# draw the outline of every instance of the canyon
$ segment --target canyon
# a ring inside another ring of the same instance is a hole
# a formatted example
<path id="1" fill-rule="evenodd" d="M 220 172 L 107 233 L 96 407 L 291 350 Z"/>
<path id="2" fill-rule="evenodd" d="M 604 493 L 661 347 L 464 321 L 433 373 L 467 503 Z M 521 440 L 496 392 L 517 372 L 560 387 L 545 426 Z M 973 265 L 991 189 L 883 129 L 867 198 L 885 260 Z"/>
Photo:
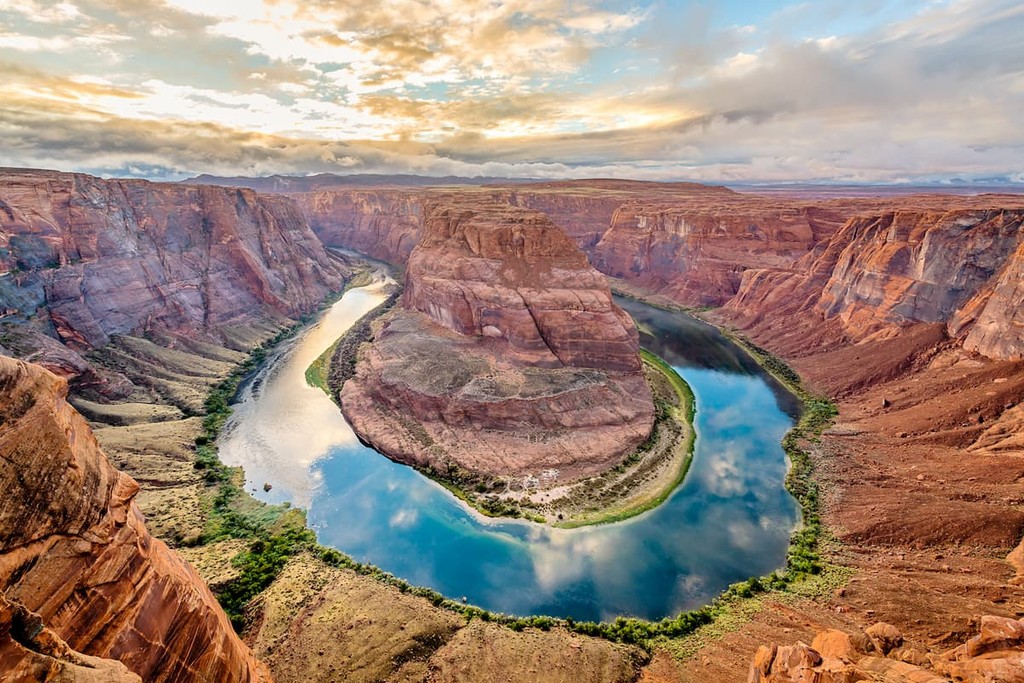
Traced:
<path id="1" fill-rule="evenodd" d="M 687 307 L 787 359 L 812 389 L 836 399 L 840 417 L 819 439 L 806 443 L 821 492 L 821 517 L 835 539 L 822 550 L 830 568 L 816 593 L 766 593 L 741 604 L 729 628 L 712 626 L 646 652 L 557 629 L 515 633 L 499 625 L 470 622 L 354 571 L 329 567 L 307 553 L 294 558 L 254 602 L 243 635 L 278 680 L 306 680 L 315 661 L 352 680 L 473 680 L 498 670 L 526 680 L 710 681 L 801 680 L 779 668 L 783 660 L 832 656 L 817 636 L 825 630 L 857 635 L 881 621 L 892 625 L 915 653 L 937 657 L 976 636 L 989 639 L 970 656 L 1020 650 L 1019 640 L 986 636 L 1021 616 L 1021 480 L 1024 473 L 1023 198 L 1014 195 L 764 196 L 688 184 L 575 181 L 461 188 L 458 195 L 542 213 L 584 252 L 558 267 L 578 272 L 587 259 L 619 289 L 668 306 Z M 90 418 L 91 428 L 67 405 L 61 380 L 37 368 L 4 359 L 3 479 L 31 489 L 33 505 L 2 507 L 0 663 L 20 671 L 110 671 L 109 679 L 149 676 L 161 662 L 182 672 L 174 681 L 267 675 L 235 634 L 204 584 L 227 585 L 239 575 L 230 562 L 251 541 L 224 537 L 186 549 L 202 535 L 212 491 L 192 465 L 206 395 L 256 343 L 272 337 L 350 279 L 355 263 L 328 248 L 348 248 L 406 267 L 415 279 L 405 298 L 406 316 L 394 331 L 490 344 L 476 307 L 456 308 L 455 290 L 484 292 L 472 273 L 482 265 L 468 248 L 423 239 L 449 222 L 428 220 L 452 189 L 417 187 L 306 188 L 278 196 L 234 188 L 101 180 L 80 175 L 11 170 L 0 173 L 0 296 L 3 353 L 40 363 L 70 382 L 71 402 Z M 551 365 L 590 360 L 628 374 L 632 356 L 622 351 L 624 321 L 602 308 L 601 327 L 614 333 L 598 347 L 546 344 L 541 326 L 528 327 L 519 305 L 493 328 L 520 331 L 508 348 Z M 202 640 L 185 645 L 169 635 L 180 624 L 192 624 Z M 25 432 L 28 416 L 42 426 L 38 440 Z M 145 610 L 111 612 L 122 604 L 159 606 Z M 106 464 L 92 433 L 114 463 L 135 480 Z M 870 671 L 877 680 L 899 680 L 901 674 Z M 187 554 L 200 576 L 178 557 Z"/>
<path id="2" fill-rule="evenodd" d="M 569 239 L 545 215 L 472 196 L 451 195 L 424 205 L 422 234 L 407 263 L 404 293 L 399 307 L 381 320 L 372 345 L 360 349 L 355 377 L 344 383 L 340 396 L 341 408 L 360 437 L 394 459 L 443 473 L 453 466 L 483 476 L 536 476 L 549 471 L 548 486 L 599 473 L 615 465 L 650 434 L 654 420 L 654 402 L 641 370 L 637 330 L 629 316 L 613 303 L 607 283 Z"/>
<path id="3" fill-rule="evenodd" d="M 285 321 L 313 309 L 330 292 L 338 290 L 349 272 L 344 260 L 328 252 L 308 226 L 295 203 L 280 196 L 261 196 L 250 190 L 149 183 L 145 181 L 102 180 L 83 175 L 23 170 L 0 170 L 0 268 L 6 273 L 0 280 L 4 308 L 2 345 L 55 371 L 92 394 L 123 400 L 133 390 L 125 377 L 91 365 L 82 355 L 123 336 L 145 332 L 215 343 L 235 349 L 247 349 L 270 334 Z"/>

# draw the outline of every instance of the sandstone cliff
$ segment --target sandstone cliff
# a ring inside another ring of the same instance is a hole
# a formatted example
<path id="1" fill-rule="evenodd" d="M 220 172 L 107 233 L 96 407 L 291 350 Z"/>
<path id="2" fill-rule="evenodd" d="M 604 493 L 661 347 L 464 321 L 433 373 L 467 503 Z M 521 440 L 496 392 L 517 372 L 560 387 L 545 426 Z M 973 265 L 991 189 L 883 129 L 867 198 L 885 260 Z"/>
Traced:
<path id="1" fill-rule="evenodd" d="M 268 681 L 270 676 L 239 639 L 208 588 L 187 563 L 149 534 L 133 500 L 139 488 L 135 481 L 114 469 L 106 460 L 84 419 L 66 403 L 67 383 L 39 367 L 0 356 L 0 488 L 5 494 L 0 501 L 0 588 L 3 594 L 0 658 L 10 670 L 50 672 L 90 663 L 73 652 L 120 662 L 145 681 Z M 106 673 L 96 669 L 96 680 L 114 680 L 124 672 L 111 662 Z"/>
<path id="2" fill-rule="evenodd" d="M 871 199 L 815 202 L 741 194 L 725 188 L 688 183 L 656 183 L 602 180 L 582 180 L 479 188 L 464 192 L 544 213 L 570 236 L 599 271 L 668 295 L 687 305 L 722 304 L 736 292 L 745 269 L 789 266 L 840 227 L 852 208 L 877 204 Z M 423 203 L 447 192 L 443 188 L 409 189 L 380 187 L 363 189 L 329 188 L 293 194 L 313 228 L 326 245 L 353 249 L 392 263 L 405 263 L 419 238 L 421 229 L 419 217 Z"/>
<path id="3" fill-rule="evenodd" d="M 406 261 L 420 238 L 420 215 L 424 193 L 395 189 L 376 188 L 361 190 L 327 190 L 299 193 L 291 195 L 301 208 L 310 226 L 326 245 L 354 250 L 383 261 L 399 264 Z"/>
<path id="4" fill-rule="evenodd" d="M 1018 198 L 988 198 L 989 207 L 940 210 L 917 208 L 853 217 L 819 249 L 789 268 L 747 270 L 737 296 L 725 306 L 724 315 L 792 354 L 814 349 L 822 343 L 847 343 L 895 337 L 904 328 L 919 324 L 942 324 L 969 349 L 995 359 L 1018 359 L 1024 356 L 1024 328 L 1020 319 L 1024 298 L 1020 277 L 1024 268 L 1024 211 Z M 776 321 L 788 316 L 792 323 L 781 328 Z"/>
<path id="5" fill-rule="evenodd" d="M 29 611 L 22 604 L 10 602 L 4 595 L 0 593 L 0 670 L 4 680 L 73 683 L 141 683 L 142 679 L 120 662 L 81 654 L 72 649 L 50 629 L 46 628 L 39 616 Z"/>
<path id="6" fill-rule="evenodd" d="M 601 181 L 577 181 L 510 188 L 504 196 L 509 202 L 542 211 L 569 232 L 590 257 L 595 267 L 607 275 L 628 280 L 688 305 L 721 305 L 736 292 L 744 269 L 787 266 L 809 252 L 817 242 L 840 226 L 845 216 L 845 204 L 782 200 L 737 193 L 726 188 L 686 183 L 644 183 Z"/>
<path id="7" fill-rule="evenodd" d="M 427 205 L 424 235 L 410 259 L 403 303 L 406 308 L 423 312 L 439 324 L 462 335 L 503 340 L 515 352 L 525 354 L 531 365 L 546 367 L 582 367 L 630 371 L 639 371 L 638 334 L 630 317 L 612 302 L 608 285 L 560 228 L 543 214 L 474 199 L 457 202 L 441 202 Z"/>
<path id="8" fill-rule="evenodd" d="M 0 307 L 9 320 L 22 320 L 41 312 L 43 329 L 77 350 L 103 346 L 114 335 L 163 330 L 227 340 L 226 329 L 262 317 L 296 316 L 313 308 L 327 293 L 342 286 L 345 267 L 326 252 L 293 201 L 280 196 L 261 196 L 251 190 L 101 179 L 78 174 L 23 170 L 0 170 L 0 271 Z"/>
<path id="9" fill-rule="evenodd" d="M 401 461 L 444 469 L 450 464 L 481 474 L 522 475 L 558 470 L 552 480 L 561 482 L 596 473 L 614 464 L 648 435 L 653 423 L 653 403 L 640 369 L 637 333 L 628 315 L 613 304 L 608 286 L 566 236 L 543 215 L 470 196 L 454 196 L 430 203 L 425 210 L 424 235 L 409 261 L 403 305 L 384 321 L 372 346 L 361 350 L 356 377 L 345 384 L 341 394 L 343 410 L 357 432 L 381 451 Z"/>

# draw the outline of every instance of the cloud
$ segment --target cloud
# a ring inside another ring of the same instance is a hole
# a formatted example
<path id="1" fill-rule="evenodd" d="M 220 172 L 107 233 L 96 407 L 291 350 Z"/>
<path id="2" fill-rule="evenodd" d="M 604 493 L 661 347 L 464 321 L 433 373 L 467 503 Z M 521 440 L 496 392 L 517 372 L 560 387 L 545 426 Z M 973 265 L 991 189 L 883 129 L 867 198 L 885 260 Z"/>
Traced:
<path id="1" fill-rule="evenodd" d="M 876 181 L 1018 174 L 1023 141 L 1017 114 L 1024 106 L 1024 52 L 1019 47 L 1024 7 L 1004 0 L 961 0 L 932 3 L 895 19 L 882 4 L 856 9 L 830 1 L 803 12 L 769 16 L 756 27 L 743 18 L 724 22 L 713 7 L 697 3 L 636 5 L 602 0 L 467 0 L 456 7 L 446 0 L 339 0 L 211 3 L 196 1 L 78 0 L 72 3 L 0 0 L 0 136 L 0 163 L 173 177 L 200 171 L 237 174 L 373 171 L 547 177 L 608 175 L 722 181 L 804 179 Z"/>

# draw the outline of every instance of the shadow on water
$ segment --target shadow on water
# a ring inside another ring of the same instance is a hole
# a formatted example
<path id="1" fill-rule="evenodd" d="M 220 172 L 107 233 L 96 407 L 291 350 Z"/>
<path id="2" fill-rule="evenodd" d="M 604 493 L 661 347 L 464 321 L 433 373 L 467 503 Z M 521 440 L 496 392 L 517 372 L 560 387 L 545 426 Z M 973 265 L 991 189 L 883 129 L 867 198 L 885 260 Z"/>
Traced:
<path id="1" fill-rule="evenodd" d="M 495 611 L 524 615 L 544 614 L 582 619 L 609 619 L 623 614 L 656 619 L 704 604 L 732 583 L 783 567 L 790 534 L 799 519 L 798 505 L 783 488 L 788 464 L 779 442 L 793 423 L 796 400 L 770 380 L 743 352 L 712 327 L 688 317 L 632 302 L 621 302 L 647 332 L 643 343 L 673 364 L 694 390 L 697 402 L 695 458 L 685 481 L 662 506 L 626 522 L 571 530 L 553 529 L 531 523 L 482 519 L 439 486 L 410 469 L 392 462 L 359 442 L 337 408 L 323 392 L 305 385 L 304 369 L 350 323 L 384 297 L 370 291 L 353 289 L 290 347 L 274 358 L 254 385 L 243 392 L 219 444 L 225 463 L 244 466 L 254 495 L 270 502 L 290 501 L 308 510 L 308 520 L 322 542 L 410 581 Z M 262 493 L 262 481 L 273 483 L 273 491 Z"/>
<path id="2" fill-rule="evenodd" d="M 775 395 L 780 409 L 795 420 L 799 418 L 802 406 L 798 398 L 753 360 L 750 356 L 715 327 L 684 313 L 666 311 L 623 297 L 615 297 L 616 303 L 630 314 L 638 325 L 642 346 L 658 355 L 675 367 L 711 369 L 719 372 L 758 376 L 763 379 Z"/>

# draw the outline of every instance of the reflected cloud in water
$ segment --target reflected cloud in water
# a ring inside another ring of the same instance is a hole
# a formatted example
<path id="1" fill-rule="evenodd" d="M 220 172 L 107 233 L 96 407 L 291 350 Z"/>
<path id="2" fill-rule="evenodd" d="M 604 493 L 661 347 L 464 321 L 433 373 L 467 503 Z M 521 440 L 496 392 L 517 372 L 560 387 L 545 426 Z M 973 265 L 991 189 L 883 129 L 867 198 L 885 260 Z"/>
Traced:
<path id="1" fill-rule="evenodd" d="M 249 488 L 261 491 L 264 482 L 272 483 L 273 489 L 261 498 L 270 502 L 289 501 L 300 507 L 309 507 L 318 479 L 311 470 L 311 465 L 338 447 L 358 445 L 358 440 L 333 402 L 319 389 L 308 385 L 305 380 L 305 369 L 362 315 L 385 299 L 378 287 L 349 290 L 343 297 L 344 305 L 335 305 L 324 314 L 318 323 L 272 358 L 242 389 L 218 444 L 220 457 L 227 465 L 244 465 Z"/>

